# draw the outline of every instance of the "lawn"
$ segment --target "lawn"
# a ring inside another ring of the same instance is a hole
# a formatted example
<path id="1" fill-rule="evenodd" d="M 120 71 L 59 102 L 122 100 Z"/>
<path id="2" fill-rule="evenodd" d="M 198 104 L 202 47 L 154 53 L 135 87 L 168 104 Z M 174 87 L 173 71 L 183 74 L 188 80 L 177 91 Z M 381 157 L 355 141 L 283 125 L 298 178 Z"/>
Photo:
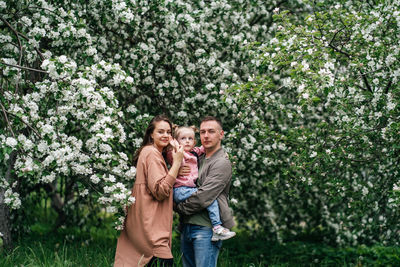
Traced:
<path id="1" fill-rule="evenodd" d="M 238 235 L 230 240 L 224 241 L 223 247 L 220 254 L 218 267 L 231 267 L 282 266 L 400 266 L 400 247 L 373 246 L 369 247 L 363 246 L 338 248 L 317 243 L 295 241 L 282 244 L 268 242 L 261 236 L 252 238 L 246 231 L 238 231 Z M 0 266 L 61 266 L 112 266 L 118 232 L 112 230 L 112 227 L 100 229 L 92 227 L 83 231 L 77 228 L 59 229 L 55 231 L 51 231 L 40 225 L 35 225 L 29 235 L 19 236 L 15 243 L 15 248 L 10 252 L 1 251 Z M 173 253 L 178 266 L 182 266 L 179 249 L 178 234 L 174 232 L 173 239 Z"/>

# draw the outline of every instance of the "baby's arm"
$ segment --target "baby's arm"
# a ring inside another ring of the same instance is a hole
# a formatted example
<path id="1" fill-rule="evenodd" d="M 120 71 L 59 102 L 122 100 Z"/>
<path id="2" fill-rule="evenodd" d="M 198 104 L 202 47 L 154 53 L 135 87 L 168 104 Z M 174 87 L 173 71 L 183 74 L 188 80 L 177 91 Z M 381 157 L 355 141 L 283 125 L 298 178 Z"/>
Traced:
<path id="1" fill-rule="evenodd" d="M 201 147 L 195 147 L 191 150 L 196 153 L 197 153 L 198 157 L 199 156 L 205 153 L 205 150 L 203 146 L 199 146 Z"/>

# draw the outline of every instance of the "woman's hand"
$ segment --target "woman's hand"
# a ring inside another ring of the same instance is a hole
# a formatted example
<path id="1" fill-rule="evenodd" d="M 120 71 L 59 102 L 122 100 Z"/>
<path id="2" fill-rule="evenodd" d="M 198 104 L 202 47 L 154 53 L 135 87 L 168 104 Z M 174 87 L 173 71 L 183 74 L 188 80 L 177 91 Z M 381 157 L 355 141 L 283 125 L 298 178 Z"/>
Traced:
<path id="1" fill-rule="evenodd" d="M 179 169 L 181 165 L 184 154 L 183 146 L 180 145 L 172 151 L 173 163 L 169 171 L 169 174 L 174 177 L 176 178 L 178 174 Z"/>
<path id="2" fill-rule="evenodd" d="M 179 146 L 179 144 L 177 140 L 175 139 L 171 139 L 170 141 L 170 145 L 174 148 L 178 148 Z"/>
<path id="3" fill-rule="evenodd" d="M 166 149 L 166 151 L 172 151 L 176 149 L 179 145 L 179 144 L 176 140 L 176 139 L 171 138 L 168 145 Z"/>
<path id="4" fill-rule="evenodd" d="M 176 163 L 174 162 L 182 163 L 182 161 L 184 154 L 183 146 L 179 145 L 176 147 L 174 147 L 174 149 L 172 153 L 173 155 L 173 162 Z M 180 164 L 179 165 L 180 167 Z"/>

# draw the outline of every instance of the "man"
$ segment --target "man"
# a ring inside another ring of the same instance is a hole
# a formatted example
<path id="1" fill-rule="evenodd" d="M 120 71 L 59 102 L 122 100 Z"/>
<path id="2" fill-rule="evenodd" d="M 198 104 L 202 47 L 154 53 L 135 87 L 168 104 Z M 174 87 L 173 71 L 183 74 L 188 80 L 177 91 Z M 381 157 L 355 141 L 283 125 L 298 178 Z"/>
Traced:
<path id="1" fill-rule="evenodd" d="M 225 151 L 221 146 L 221 141 L 224 137 L 224 133 L 221 121 L 214 117 L 208 116 L 203 119 L 200 124 L 200 138 L 206 153 L 199 157 L 199 177 L 197 181 L 198 189 L 193 195 L 181 203 L 177 204 L 176 209 L 182 216 L 183 225 L 181 235 L 181 250 L 183 254 L 183 267 L 209 267 L 216 266 L 219 250 L 222 244 L 222 240 L 212 241 L 213 234 L 212 227 L 206 208 L 217 198 L 220 209 L 220 215 L 223 226 L 230 229 L 234 226 L 234 220 L 230 209 L 228 206 L 228 197 L 232 174 L 232 167 Z"/>

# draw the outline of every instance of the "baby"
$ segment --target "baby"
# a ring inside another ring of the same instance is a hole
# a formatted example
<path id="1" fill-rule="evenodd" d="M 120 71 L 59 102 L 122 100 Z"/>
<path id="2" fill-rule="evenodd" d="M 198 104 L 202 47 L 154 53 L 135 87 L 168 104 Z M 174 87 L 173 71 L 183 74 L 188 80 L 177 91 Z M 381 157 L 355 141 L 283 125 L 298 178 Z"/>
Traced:
<path id="1" fill-rule="evenodd" d="M 174 185 L 173 196 L 175 202 L 178 203 L 183 201 L 192 195 L 197 190 L 195 182 L 198 177 L 198 156 L 199 156 L 205 153 L 203 146 L 199 147 L 195 147 L 196 142 L 195 139 L 195 126 L 191 127 L 178 127 L 175 131 L 175 139 L 170 142 L 172 146 L 176 147 L 179 145 L 183 146 L 184 152 L 184 156 L 183 163 L 190 167 L 190 174 L 186 176 L 178 176 Z M 214 200 L 207 208 L 213 228 L 213 232 L 212 241 L 225 240 L 231 238 L 237 234 L 222 226 L 220 217 L 218 201 Z M 167 160 L 169 164 L 172 164 L 172 155 L 171 151 L 167 153 Z"/>

